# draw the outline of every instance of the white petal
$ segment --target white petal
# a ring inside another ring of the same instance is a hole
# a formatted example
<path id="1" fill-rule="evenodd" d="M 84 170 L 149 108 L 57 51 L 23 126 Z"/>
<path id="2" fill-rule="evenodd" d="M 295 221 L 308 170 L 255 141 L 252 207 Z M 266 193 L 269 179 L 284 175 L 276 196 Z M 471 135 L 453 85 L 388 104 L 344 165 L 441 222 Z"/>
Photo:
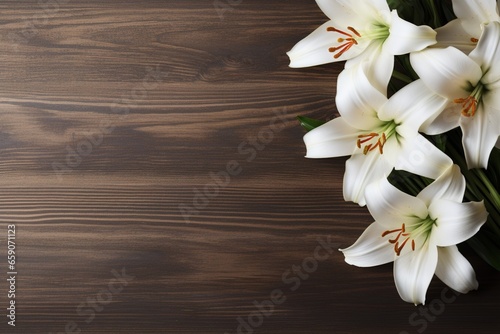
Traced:
<path id="1" fill-rule="evenodd" d="M 428 215 L 428 211 L 424 202 L 418 198 L 409 195 L 399 190 L 390 183 L 386 177 L 379 181 L 371 184 L 366 188 L 365 196 L 367 204 L 367 207 L 377 223 L 381 224 L 388 229 L 400 228 L 403 223 L 413 223 L 425 219 Z"/>
<path id="2" fill-rule="evenodd" d="M 359 130 L 353 128 L 342 119 L 344 118 L 340 117 L 332 120 L 312 130 L 305 134 L 303 139 L 307 149 L 306 158 L 324 158 L 344 156 L 353 154 L 357 148 L 356 144 L 359 133 Z"/>
<path id="3" fill-rule="evenodd" d="M 436 37 L 437 43 L 431 47 L 441 48 L 445 48 L 451 46 L 455 47 L 460 50 L 466 54 L 468 54 L 478 45 L 471 40 L 472 36 L 465 31 L 459 19 L 456 19 L 449 22 L 444 26 L 436 29 L 437 35 Z"/>
<path id="4" fill-rule="evenodd" d="M 432 229 L 431 234 L 431 243 L 438 246 L 444 247 L 458 244 L 470 238 L 478 232 L 480 228 L 485 222 L 488 214 L 484 206 L 483 202 L 478 202 L 458 203 L 453 201 L 441 199 L 435 199 L 429 207 L 429 214 L 432 219 L 437 219 L 435 224 Z"/>
<path id="5" fill-rule="evenodd" d="M 390 166 L 395 166 L 397 162 L 401 155 L 402 145 L 402 144 L 405 140 L 405 139 L 399 136 L 394 135 L 390 137 L 389 137 L 383 147 L 383 155 L 386 160 L 392 165 Z"/>
<path id="6" fill-rule="evenodd" d="M 344 193 L 344 201 L 351 201 L 357 203 L 361 206 L 366 205 L 365 194 L 366 187 L 371 183 L 380 180 L 390 173 L 393 167 L 378 152 L 374 151 L 367 154 L 368 155 L 360 154 L 354 155 L 346 161 L 346 170 L 344 176 L 343 191 Z"/>
<path id="7" fill-rule="evenodd" d="M 489 120 L 493 126 L 500 130 L 500 80 L 494 85 L 488 85 L 487 92 L 483 94 L 482 98 L 482 102 L 483 106 L 488 107 L 484 109 L 487 111 Z"/>
<path id="8" fill-rule="evenodd" d="M 380 265 L 394 261 L 395 256 L 394 246 L 380 235 L 387 229 L 376 223 L 372 223 L 362 234 L 353 245 L 345 249 L 341 249 L 345 257 L 345 261 L 349 264 L 361 267 L 370 267 Z"/>
<path id="9" fill-rule="evenodd" d="M 331 20 L 335 20 L 337 24 L 341 24 L 342 26 L 351 25 L 347 22 L 352 22 L 358 18 L 358 14 L 354 5 L 356 5 L 355 1 L 342 1 L 320 0 L 316 0 L 317 4 L 324 14 L 328 16 Z M 345 22 L 339 21 L 336 20 L 345 20 Z"/>
<path id="10" fill-rule="evenodd" d="M 298 68 L 314 66 L 329 63 L 336 61 L 329 49 L 336 41 L 332 39 L 335 38 L 326 31 L 328 23 L 325 23 L 307 37 L 296 44 L 287 54 L 290 60 L 289 66 L 293 68 Z"/>
<path id="11" fill-rule="evenodd" d="M 328 27 L 333 26 L 333 22 L 329 21 L 322 25 L 305 38 L 296 44 L 287 54 L 290 59 L 290 67 L 297 68 L 313 66 L 344 60 L 350 57 L 354 57 L 362 53 L 367 44 L 359 44 L 354 46 L 340 58 L 335 59 L 333 53 L 329 52 L 329 48 L 339 44 L 337 40 L 339 37 L 337 33 L 327 31 Z"/>
<path id="12" fill-rule="evenodd" d="M 366 20 L 366 16 L 375 18 L 378 11 L 389 11 L 389 7 L 385 0 L 372 0 L 368 1 L 364 0 L 316 0 L 317 3 L 321 10 L 332 20 L 344 27 L 350 25 L 352 26 L 354 22 L 360 21 L 360 17 Z"/>
<path id="13" fill-rule="evenodd" d="M 338 77 L 336 101 L 337 109 L 346 122 L 359 129 L 369 131 L 376 128 L 382 124 L 377 115 L 378 110 L 387 101 L 387 97 L 374 87 L 364 72 L 362 66 L 348 68 L 341 72 Z"/>
<path id="14" fill-rule="evenodd" d="M 453 165 L 448 169 L 432 183 L 421 191 L 417 196 L 420 199 L 428 206 L 436 199 L 440 199 L 440 198 L 461 203 L 463 199 L 466 186 L 465 178 L 461 173 L 460 169 L 457 165 Z"/>
<path id="15" fill-rule="evenodd" d="M 466 293 L 472 290 L 477 290 L 478 284 L 474 270 L 469 262 L 458 250 L 457 246 L 451 246 L 449 247 L 438 247 L 438 262 L 435 274 L 443 282 L 454 290 L 462 293 Z"/>
<path id="16" fill-rule="evenodd" d="M 490 111 L 485 108 L 485 103 L 479 105 L 478 109 L 475 115 L 471 117 L 461 117 L 460 124 L 463 134 L 462 142 L 464 149 L 467 165 L 469 169 L 476 168 L 486 168 L 487 166 L 490 154 L 497 141 L 500 131 L 498 125 L 498 121 L 494 119 L 495 115 L 489 115 Z"/>
<path id="17" fill-rule="evenodd" d="M 422 80 L 416 80 L 403 88 L 390 98 L 386 104 L 381 109 L 378 116 L 383 120 L 394 120 L 398 125 L 398 131 L 411 132 L 416 133 L 422 124 L 427 120 L 431 118 L 436 118 L 439 113 L 444 109 L 447 104 L 447 99 L 436 94 L 427 87 Z"/>
<path id="18" fill-rule="evenodd" d="M 420 130 L 422 132 L 431 135 L 441 134 L 453 129 L 459 126 L 459 122 L 461 117 L 461 112 L 462 106 L 449 100 L 444 110 L 438 114 L 435 118 L 430 117 L 428 120 L 421 125 Z"/>
<path id="19" fill-rule="evenodd" d="M 472 36 L 476 38 L 479 38 L 481 31 L 481 25 L 491 21 L 498 21 L 499 17 L 497 11 L 497 4 L 495 0 L 453 0 L 453 7 L 455 15 L 460 19 L 465 30 Z"/>
<path id="20" fill-rule="evenodd" d="M 470 89 L 478 83 L 482 76 L 481 69 L 478 64 L 456 48 L 449 47 L 445 49 L 427 49 L 423 51 L 411 54 L 410 57 L 412 66 L 419 76 L 430 89 L 447 98 L 454 99 L 468 96 Z"/>
<path id="21" fill-rule="evenodd" d="M 486 25 L 477 46 L 470 54 L 470 58 L 480 65 L 484 75 L 480 81 L 486 84 L 495 82 L 500 79 L 500 22 L 492 22 Z"/>
<path id="22" fill-rule="evenodd" d="M 436 43 L 436 32 L 431 28 L 427 26 L 417 26 L 398 17 L 396 9 L 391 12 L 392 19 L 389 36 L 384 43 L 384 51 L 393 55 L 400 55 L 422 50 L 431 45 Z"/>
<path id="23" fill-rule="evenodd" d="M 392 76 L 394 65 L 394 55 L 383 51 L 383 45 L 378 41 L 373 41 L 366 49 L 362 55 L 353 59 L 348 60 L 345 65 L 345 70 L 352 70 L 355 66 L 364 73 L 374 87 L 385 96 L 387 96 L 387 90 L 388 84 Z"/>
<path id="24" fill-rule="evenodd" d="M 400 156 L 394 167 L 399 170 L 405 170 L 412 173 L 433 179 L 437 178 L 447 170 L 453 163 L 451 159 L 421 135 L 417 135 L 414 139 L 403 142 L 403 148 Z"/>
<path id="25" fill-rule="evenodd" d="M 426 292 L 434 274 L 437 265 L 438 257 L 437 247 L 425 243 L 422 248 L 407 253 L 397 258 L 394 264 L 394 274 L 396 286 L 401 298 L 406 301 L 416 304 L 425 304 L 425 298 Z"/>

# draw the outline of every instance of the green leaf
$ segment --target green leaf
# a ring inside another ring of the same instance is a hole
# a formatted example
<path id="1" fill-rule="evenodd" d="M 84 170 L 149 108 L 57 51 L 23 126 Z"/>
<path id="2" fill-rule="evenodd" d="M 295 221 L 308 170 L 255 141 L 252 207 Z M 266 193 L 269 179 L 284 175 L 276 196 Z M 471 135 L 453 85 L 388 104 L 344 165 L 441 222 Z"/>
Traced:
<path id="1" fill-rule="evenodd" d="M 419 25 L 426 24 L 426 12 L 421 0 L 417 1 L 401 0 L 388 0 L 387 2 L 390 8 L 394 10 L 397 10 L 399 17 L 409 22 Z"/>
<path id="2" fill-rule="evenodd" d="M 477 254 L 486 262 L 498 271 L 500 271 L 500 248 L 496 242 L 491 239 L 488 235 L 481 231 L 467 241 L 467 244 L 472 247 Z"/>
<path id="3" fill-rule="evenodd" d="M 417 196 L 425 187 L 432 183 L 432 179 L 427 178 L 402 170 L 396 170 L 394 168 L 388 177 L 388 181 L 394 186 L 401 191 L 413 196 Z"/>
<path id="4" fill-rule="evenodd" d="M 454 19 L 456 19 L 456 15 L 454 13 L 452 3 L 450 0 L 443 0 L 445 1 L 440 1 L 442 8 L 442 21 L 445 23 L 449 22 Z"/>
<path id="5" fill-rule="evenodd" d="M 488 168 L 487 168 L 486 172 L 487 172 L 490 179 L 497 189 L 500 189 L 500 149 L 494 147 L 490 155 Z"/>
<path id="6" fill-rule="evenodd" d="M 442 134 L 443 135 L 438 135 L 434 136 L 434 143 L 437 148 L 444 152 L 446 151 L 447 139 L 446 135 Z"/>
<path id="7" fill-rule="evenodd" d="M 451 0 L 387 0 L 389 7 L 394 10 L 397 10 L 399 17 L 416 25 L 427 25 L 433 28 L 436 28 L 444 25 L 455 17 L 453 13 L 452 4 Z"/>
<path id="8" fill-rule="evenodd" d="M 303 116 L 297 116 L 298 121 L 299 119 L 300 124 L 306 131 L 310 131 L 324 124 L 325 122 L 321 120 L 318 120 L 310 118 Z"/>

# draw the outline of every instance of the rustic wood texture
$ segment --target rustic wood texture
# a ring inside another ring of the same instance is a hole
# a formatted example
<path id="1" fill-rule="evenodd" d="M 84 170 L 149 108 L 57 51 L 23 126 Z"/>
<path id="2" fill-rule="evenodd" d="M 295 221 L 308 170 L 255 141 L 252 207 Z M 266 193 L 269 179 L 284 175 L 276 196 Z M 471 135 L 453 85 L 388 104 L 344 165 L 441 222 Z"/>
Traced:
<path id="1" fill-rule="evenodd" d="M 321 240 L 328 240 L 337 248 L 349 246 L 372 220 L 365 209 L 342 201 L 342 178 L 345 159 L 307 161 L 296 114 L 326 119 L 334 116 L 335 79 L 343 65 L 290 70 L 285 52 L 326 19 L 312 0 L 274 1 L 266 0 L 218 1 L 226 6 L 218 13 L 212 0 L 87 1 L 55 0 L 46 2 L 9 0 L 0 2 L 0 260 L 0 285 L 1 333 L 237 333 L 242 320 L 252 327 L 240 327 L 239 333 L 414 333 L 497 333 L 500 290 L 499 275 L 464 248 L 476 268 L 481 290 L 449 300 L 451 293 L 435 278 L 428 292 L 429 309 L 402 303 L 393 284 L 392 265 L 362 269 L 345 265 L 341 252 L 333 252 L 300 278 L 292 266 L 315 265 L 310 260 Z M 16 328 L 7 325 L 6 242 L 8 224 L 16 224 L 17 263 Z M 269 300 L 274 290 L 283 293 L 278 302 L 258 317 L 254 303 Z M 109 288 L 123 269 L 130 277 L 118 290 Z M 92 309 L 89 300 L 98 300 Z M 206 190 L 210 197 L 198 195 Z"/>

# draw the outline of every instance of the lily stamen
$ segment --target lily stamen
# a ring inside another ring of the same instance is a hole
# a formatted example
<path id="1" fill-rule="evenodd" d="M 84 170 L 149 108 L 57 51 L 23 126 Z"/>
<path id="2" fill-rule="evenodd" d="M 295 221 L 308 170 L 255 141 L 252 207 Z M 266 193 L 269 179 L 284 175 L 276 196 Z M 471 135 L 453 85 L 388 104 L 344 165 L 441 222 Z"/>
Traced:
<path id="1" fill-rule="evenodd" d="M 395 244 L 395 249 L 394 247 L 395 253 L 398 255 L 396 256 L 400 256 L 400 254 L 402 250 L 408 241 L 409 239 L 409 237 L 407 237 L 399 247 L 398 243 Z"/>
<path id="2" fill-rule="evenodd" d="M 361 37 L 361 34 L 354 28 L 350 26 L 348 26 L 347 29 L 349 30 L 359 37 Z"/>
<path id="3" fill-rule="evenodd" d="M 331 26 L 329 27 L 327 27 L 327 31 L 331 32 L 335 32 L 351 37 L 353 37 L 352 34 L 346 32 Z M 357 36 L 360 37 L 362 36 L 353 28 L 354 27 L 349 26 L 346 28 Z"/>
<path id="4" fill-rule="evenodd" d="M 380 154 L 383 154 L 383 147 L 387 140 L 385 133 L 382 133 L 382 134 L 378 140 L 373 144 L 367 144 L 363 149 L 363 154 L 366 154 L 365 155 L 369 152 L 374 150 L 378 147 Z M 374 138 L 379 136 L 379 134 L 375 133 L 372 133 L 368 134 L 358 135 L 357 146 L 359 148 L 361 148 L 362 144 L 366 143 L 374 139 Z"/>
<path id="5" fill-rule="evenodd" d="M 389 230 L 385 231 L 382 233 L 382 237 L 384 237 L 388 235 L 393 233 L 400 232 L 396 238 L 394 242 L 395 242 L 401 233 L 405 233 L 405 224 L 403 223 L 401 228 L 399 229 Z M 393 243 L 390 239 L 389 242 Z"/>
<path id="6" fill-rule="evenodd" d="M 364 143 L 369 141 L 378 136 L 378 134 L 376 133 L 371 133 L 369 134 L 363 134 L 358 136 L 357 145 L 358 148 L 361 148 L 361 144 L 365 144 Z"/>
<path id="7" fill-rule="evenodd" d="M 354 36 L 361 37 L 361 34 L 354 28 L 349 26 L 347 28 L 352 34 L 348 32 L 338 29 L 334 27 L 327 27 L 327 32 L 335 32 L 346 36 L 349 38 L 340 38 L 336 41 L 339 43 L 345 43 L 338 46 L 329 48 L 329 52 L 338 52 L 334 56 L 335 59 L 339 58 L 353 46 L 358 44 L 357 40 L 356 40 Z"/>
<path id="8" fill-rule="evenodd" d="M 459 98 L 452 101 L 456 103 L 462 104 L 462 109 L 461 114 L 465 117 L 473 117 L 477 111 L 478 105 L 482 100 L 482 96 L 485 90 L 485 85 L 480 81 L 474 88 L 470 95 L 465 98 Z"/>
<path id="9" fill-rule="evenodd" d="M 382 237 L 395 233 L 399 233 L 392 239 L 389 239 L 388 242 L 392 244 L 394 244 L 394 249 L 395 253 L 399 256 L 407 243 L 410 239 L 412 240 L 411 247 L 413 251 L 416 249 L 415 240 L 410 238 L 410 233 L 406 232 L 405 224 L 402 224 L 402 226 L 400 229 L 390 230 L 386 231 L 382 233 Z M 400 245 L 400 241 L 399 243 L 401 237 L 404 237 L 404 239 Z"/>
<path id="10" fill-rule="evenodd" d="M 347 51 L 354 45 L 356 45 L 358 44 L 356 40 L 352 38 L 349 38 L 344 40 L 347 41 L 347 42 L 337 47 L 333 47 L 329 48 L 329 52 L 336 52 L 337 50 L 341 50 L 336 54 L 334 56 L 335 60 L 336 59 L 338 58 Z"/>
<path id="11" fill-rule="evenodd" d="M 477 102 L 476 98 L 472 96 L 468 96 L 467 98 L 463 98 L 455 99 L 453 102 L 458 104 L 462 104 L 462 109 L 461 114 L 466 117 L 473 117 L 475 114 L 477 110 Z"/>

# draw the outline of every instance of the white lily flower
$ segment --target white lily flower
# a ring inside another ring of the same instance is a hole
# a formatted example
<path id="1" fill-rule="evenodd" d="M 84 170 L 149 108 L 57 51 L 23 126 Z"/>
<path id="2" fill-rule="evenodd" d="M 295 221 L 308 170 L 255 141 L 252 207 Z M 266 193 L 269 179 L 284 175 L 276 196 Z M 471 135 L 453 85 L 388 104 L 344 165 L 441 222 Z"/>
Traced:
<path id="1" fill-rule="evenodd" d="M 500 135 L 500 22 L 491 22 L 485 26 L 477 46 L 468 56 L 453 47 L 449 47 L 445 49 L 431 49 L 410 55 L 413 68 L 427 86 L 437 94 L 448 99 L 447 108 L 436 119 L 426 123 L 422 129 L 425 133 L 432 134 L 443 133 L 460 125 L 463 133 L 463 145 L 468 168 L 487 167 L 489 156 Z"/>
<path id="2" fill-rule="evenodd" d="M 290 58 L 290 67 L 306 67 L 339 61 L 356 59 L 356 62 L 368 59 L 372 62 L 373 73 L 379 86 L 384 88 L 390 80 L 394 63 L 394 55 L 399 55 L 421 50 L 436 42 L 434 30 L 427 26 L 417 26 L 400 18 L 395 10 L 391 12 L 386 0 L 316 0 L 318 7 L 331 19 L 298 43 L 287 53 Z M 346 67 L 353 65 L 347 62 Z"/>
<path id="3" fill-rule="evenodd" d="M 456 245 L 472 237 L 486 221 L 487 215 L 483 202 L 474 202 L 462 203 L 466 183 L 457 165 L 453 165 L 440 177 L 414 197 L 400 191 L 389 183 L 385 178 L 369 186 L 366 191 L 367 207 L 375 220 L 352 246 L 341 250 L 344 254 L 347 263 L 361 267 L 369 267 L 394 262 L 394 276 L 397 289 L 402 299 L 415 304 L 424 304 L 426 292 L 434 274 L 447 285 L 458 292 L 465 293 L 478 287 L 473 268 L 457 249 Z"/>
<path id="4" fill-rule="evenodd" d="M 363 72 L 359 70 L 345 70 L 339 75 L 336 102 L 341 116 L 307 133 L 304 137 L 308 158 L 326 158 L 353 155 L 346 163 L 346 171 L 344 177 L 344 199 L 365 206 L 365 189 L 371 183 L 389 174 L 393 168 L 400 169 L 434 179 L 443 173 L 452 163 L 451 159 L 418 133 L 419 127 L 429 118 L 435 117 L 434 113 L 441 111 L 446 100 L 434 94 L 419 80 L 413 82 L 399 91 L 389 99 L 374 87 Z"/>
<path id="5" fill-rule="evenodd" d="M 457 19 L 451 21 L 443 27 L 436 29 L 437 35 L 437 42 L 436 47 L 441 47 L 454 46 L 467 54 L 475 48 L 482 32 L 482 27 L 489 22 L 500 21 L 500 17 L 498 13 L 497 0 L 452 0 L 453 9 Z"/>

